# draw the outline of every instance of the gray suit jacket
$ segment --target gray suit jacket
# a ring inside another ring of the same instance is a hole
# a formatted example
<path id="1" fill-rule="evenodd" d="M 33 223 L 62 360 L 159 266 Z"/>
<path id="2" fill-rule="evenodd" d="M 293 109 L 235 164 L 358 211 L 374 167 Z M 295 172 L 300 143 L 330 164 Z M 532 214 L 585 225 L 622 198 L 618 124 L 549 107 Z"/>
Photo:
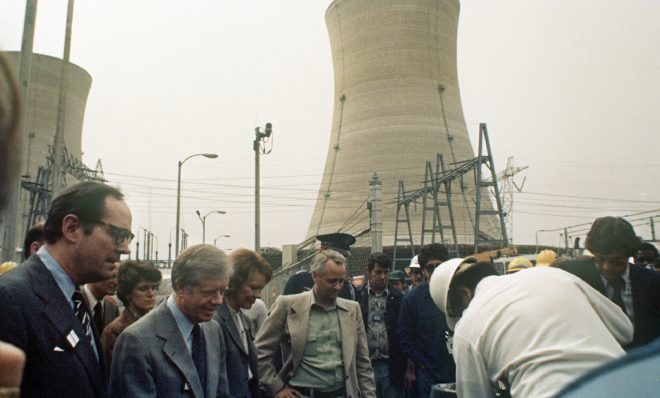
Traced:
<path id="1" fill-rule="evenodd" d="M 205 337 L 207 365 L 207 390 L 202 392 L 202 386 L 190 353 L 173 317 L 164 300 L 158 307 L 127 328 L 120 334 L 114 347 L 110 381 L 110 396 L 117 397 L 228 397 L 224 342 L 220 326 L 214 320 L 200 324 Z"/>
<path id="2" fill-rule="evenodd" d="M 222 327 L 226 349 L 226 361 L 229 365 L 227 371 L 230 395 L 234 398 L 243 398 L 251 396 L 255 398 L 259 396 L 259 390 L 257 366 L 257 356 L 250 328 L 250 320 L 243 314 L 239 312 L 244 324 L 248 325 L 246 329 L 247 334 L 248 348 L 246 352 L 240 335 L 227 304 L 223 303 L 219 308 L 214 318 Z M 248 366 L 252 372 L 253 376 L 252 380 L 248 384 Z"/>
<path id="3" fill-rule="evenodd" d="M 274 395 L 285 386 L 294 374 L 301 362 L 307 340 L 307 335 L 313 290 L 293 295 L 280 295 L 272 306 L 270 314 L 261 327 L 255 341 L 258 353 L 258 366 L 260 381 L 265 387 L 269 395 Z M 370 360 L 365 331 L 360 308 L 357 302 L 338 298 L 336 303 L 342 339 L 342 352 L 346 384 L 347 398 L 370 397 L 375 398 L 375 387 L 373 371 Z M 283 364 L 281 371 L 277 374 L 272 363 L 273 356 L 281 344 Z"/>

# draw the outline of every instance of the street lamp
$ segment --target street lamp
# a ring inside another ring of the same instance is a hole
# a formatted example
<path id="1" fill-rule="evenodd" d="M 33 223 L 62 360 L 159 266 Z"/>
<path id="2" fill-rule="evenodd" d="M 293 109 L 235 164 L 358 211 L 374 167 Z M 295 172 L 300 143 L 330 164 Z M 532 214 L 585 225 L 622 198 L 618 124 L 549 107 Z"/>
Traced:
<path id="1" fill-rule="evenodd" d="M 196 213 L 202 223 L 203 229 L 203 245 L 205 242 L 205 226 L 206 218 L 210 215 L 215 213 L 220 214 L 227 214 L 225 213 L 227 212 L 218 210 L 212 211 L 203 216 L 201 216 L 200 210 L 196 210 Z"/>
<path id="2" fill-rule="evenodd" d="M 260 127 L 255 127 L 255 139 L 253 142 L 253 149 L 255 153 L 255 250 L 258 254 L 260 250 L 260 168 L 259 161 L 261 152 L 265 155 L 271 152 L 272 148 L 272 140 L 271 142 L 271 150 L 266 150 L 266 146 L 261 143 L 266 143 L 272 134 L 272 123 L 266 123 L 264 131 L 262 132 Z"/>
<path id="3" fill-rule="evenodd" d="M 199 156 L 203 156 L 207 158 L 213 159 L 218 157 L 218 155 L 213 153 L 200 153 L 198 154 L 194 154 L 187 157 L 182 161 L 178 161 L 177 195 L 176 218 L 176 235 L 175 252 L 175 256 L 178 256 L 179 252 L 179 239 L 180 217 L 180 207 L 181 185 L 181 169 L 183 164 L 189 159 L 193 157 Z"/>
<path id="4" fill-rule="evenodd" d="M 217 240 L 221 238 L 228 238 L 232 236 L 229 235 L 220 235 L 216 237 L 213 242 L 214 246 L 216 246 Z"/>

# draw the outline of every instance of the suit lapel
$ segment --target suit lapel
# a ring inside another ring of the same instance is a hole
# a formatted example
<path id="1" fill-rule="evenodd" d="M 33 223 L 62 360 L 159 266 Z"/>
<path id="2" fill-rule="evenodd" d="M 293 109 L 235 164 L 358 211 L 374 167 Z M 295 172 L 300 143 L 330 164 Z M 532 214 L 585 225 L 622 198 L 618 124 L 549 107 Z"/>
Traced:
<path id="1" fill-rule="evenodd" d="M 355 319 L 351 315 L 350 311 L 340 301 L 340 299 L 337 299 L 337 310 L 338 314 L 342 340 L 342 352 L 345 374 L 349 376 L 352 363 L 352 361 L 355 355 L 356 341 L 356 331 L 358 330 Z"/>
<path id="2" fill-rule="evenodd" d="M 83 365 L 97 394 L 101 396 L 104 384 L 103 377 L 103 355 L 96 356 L 91 344 L 82 339 L 84 335 L 80 321 L 76 317 L 73 310 L 49 271 L 37 255 L 31 257 L 25 265 L 30 276 L 35 294 L 45 303 L 42 311 L 57 332 L 62 336 L 62 340 L 67 348 L 74 352 Z M 96 336 L 97 344 L 100 339 Z"/>
<path id="3" fill-rule="evenodd" d="M 292 314 L 287 317 L 287 324 L 291 338 L 291 352 L 293 363 L 293 368 L 297 369 L 303 356 L 307 338 L 312 295 L 313 291 L 308 291 L 300 296 L 300 298 L 291 305 Z"/>
<path id="4" fill-rule="evenodd" d="M 247 356 L 249 355 L 245 350 L 243 343 L 233 318 L 227 304 L 224 303 L 220 306 L 218 311 L 222 321 L 226 326 L 229 332 L 230 337 L 235 345 Z"/>
<path id="5" fill-rule="evenodd" d="M 207 374 L 206 397 L 213 397 L 217 395 L 218 383 L 220 377 L 219 372 L 219 366 L 216 365 L 225 358 L 220 358 L 220 353 L 219 336 L 220 331 L 211 327 L 210 322 L 204 322 L 201 327 L 204 331 L 207 363 Z"/>
<path id="6" fill-rule="evenodd" d="M 156 332 L 158 336 L 164 340 L 164 344 L 163 349 L 165 354 L 185 377 L 185 382 L 192 390 L 195 396 L 200 397 L 204 396 L 200 380 L 193 362 L 191 354 L 185 342 L 184 338 L 181 334 L 174 318 L 166 304 L 165 299 L 156 310 L 158 313 L 158 323 L 161 327 Z"/>

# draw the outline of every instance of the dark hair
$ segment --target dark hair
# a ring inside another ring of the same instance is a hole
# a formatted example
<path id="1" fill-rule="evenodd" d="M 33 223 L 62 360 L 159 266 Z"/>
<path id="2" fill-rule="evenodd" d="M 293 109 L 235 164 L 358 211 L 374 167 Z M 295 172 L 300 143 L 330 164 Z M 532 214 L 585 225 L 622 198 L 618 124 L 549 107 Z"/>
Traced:
<path id="1" fill-rule="evenodd" d="M 129 260 L 121 263 L 118 273 L 118 280 L 117 295 L 124 305 L 125 307 L 129 305 L 129 298 L 132 291 L 141 281 L 156 282 L 160 282 L 162 278 L 162 275 L 159 269 L 152 263 L 147 261 L 133 260 Z"/>
<path id="2" fill-rule="evenodd" d="M 239 290 L 241 286 L 247 282 L 251 275 L 255 272 L 262 274 L 265 278 L 265 282 L 268 283 L 272 277 L 272 268 L 266 259 L 258 253 L 248 249 L 242 248 L 231 251 L 229 258 L 233 268 L 233 274 L 229 282 L 228 287 L 224 294 L 227 296 L 233 296 Z"/>
<path id="3" fill-rule="evenodd" d="M 421 268 L 424 269 L 428 261 L 432 259 L 437 259 L 443 262 L 450 259 L 448 249 L 444 245 L 437 243 L 432 243 L 421 247 L 421 248 L 418 254 L 418 262 Z"/>
<path id="4" fill-rule="evenodd" d="M 660 256 L 659 252 L 656 246 L 648 242 L 643 242 L 638 249 L 638 251 L 650 252 L 653 253 L 654 257 L 657 258 Z"/>
<path id="5" fill-rule="evenodd" d="M 464 309 L 462 306 L 462 295 L 460 289 L 462 287 L 474 292 L 478 283 L 483 279 L 489 276 L 498 275 L 492 262 L 481 262 L 471 263 L 473 259 L 468 259 L 456 272 L 452 278 L 450 283 L 447 300 L 449 311 L 452 317 L 460 317 Z"/>
<path id="6" fill-rule="evenodd" d="M 26 235 L 23 246 L 23 256 L 26 261 L 31 254 L 31 247 L 32 243 L 37 242 L 41 245 L 45 242 L 44 229 L 44 223 L 42 222 L 36 224 L 31 227 Z"/>
<path id="7" fill-rule="evenodd" d="M 595 255 L 609 255 L 616 252 L 620 252 L 629 257 L 634 255 L 642 242 L 636 235 L 632 226 L 629 222 L 620 217 L 603 217 L 595 220 L 592 225 L 586 237 L 585 244 L 586 249 Z"/>
<path id="8" fill-rule="evenodd" d="M 44 232 L 46 241 L 51 244 L 55 243 L 63 236 L 62 229 L 62 224 L 64 217 L 70 214 L 77 216 L 81 223 L 87 225 L 100 220 L 104 215 L 106 210 L 105 205 L 105 200 L 109 195 L 119 200 L 123 199 L 123 194 L 117 189 L 106 184 L 92 181 L 87 181 L 72 186 L 68 188 L 53 200 L 45 224 Z M 90 233 L 91 229 L 86 228 L 84 233 Z"/>
<path id="9" fill-rule="evenodd" d="M 376 264 L 380 265 L 383 268 L 391 269 L 392 265 L 391 259 L 388 255 L 381 252 L 373 252 L 369 257 L 367 263 L 367 268 L 370 273 L 373 270 Z"/>
<path id="10" fill-rule="evenodd" d="M 231 277 L 232 269 L 227 256 L 223 251 L 209 244 L 197 244 L 186 249 L 178 256 L 174 262 L 171 275 L 172 287 L 176 291 L 180 288 L 191 288 L 198 285 L 202 279 L 221 277 L 225 276 Z"/>

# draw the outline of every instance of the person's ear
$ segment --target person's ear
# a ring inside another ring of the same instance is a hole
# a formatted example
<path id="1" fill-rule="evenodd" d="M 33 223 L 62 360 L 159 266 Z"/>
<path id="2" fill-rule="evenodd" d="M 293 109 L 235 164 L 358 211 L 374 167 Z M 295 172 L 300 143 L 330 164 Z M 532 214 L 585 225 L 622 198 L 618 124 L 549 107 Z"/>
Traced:
<path id="1" fill-rule="evenodd" d="M 66 240 L 71 242 L 75 242 L 79 240 L 82 233 L 84 233 L 82 224 L 76 215 L 72 214 L 68 214 L 63 218 L 61 227 L 63 236 Z"/>

